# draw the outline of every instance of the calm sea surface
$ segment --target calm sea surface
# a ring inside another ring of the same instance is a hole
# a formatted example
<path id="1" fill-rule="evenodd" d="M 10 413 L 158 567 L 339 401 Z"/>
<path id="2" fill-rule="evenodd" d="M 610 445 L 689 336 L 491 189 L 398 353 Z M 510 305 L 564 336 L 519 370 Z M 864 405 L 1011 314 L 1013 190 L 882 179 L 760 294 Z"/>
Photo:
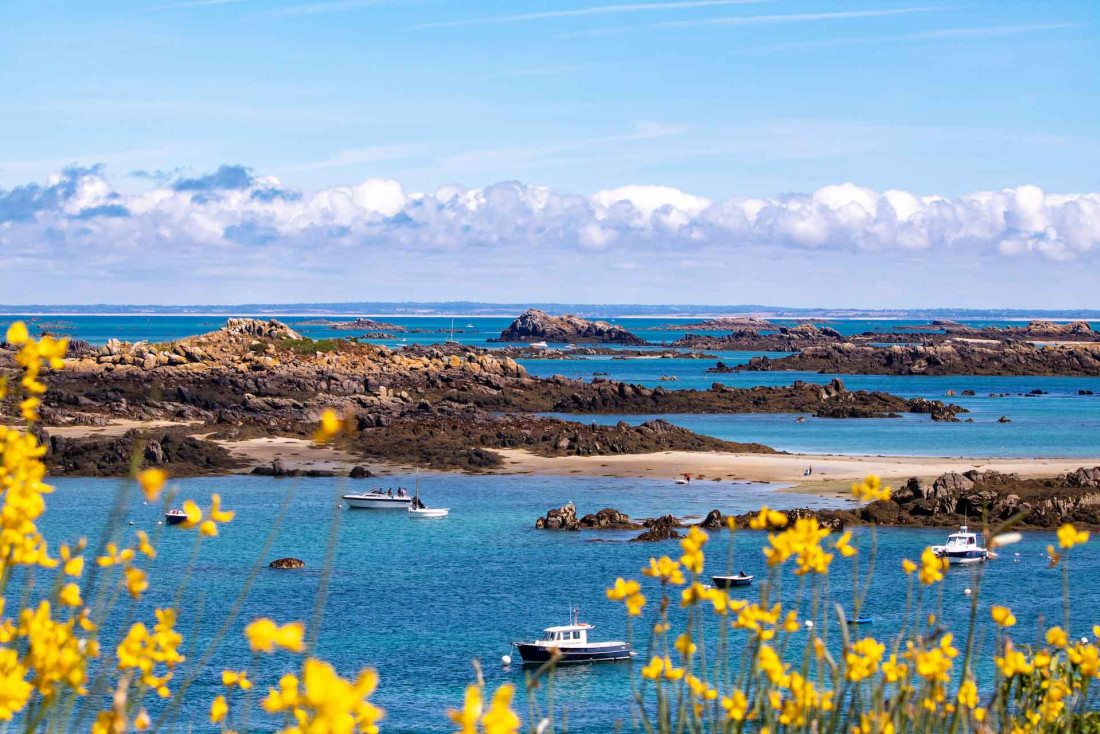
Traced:
<path id="1" fill-rule="evenodd" d="M 603 590 L 618 576 L 635 577 L 651 555 L 678 554 L 677 544 L 626 543 L 632 533 L 552 532 L 533 530 L 535 517 L 572 499 L 584 513 L 611 506 L 637 517 L 669 512 L 700 516 L 714 507 L 732 513 L 758 508 L 763 501 L 778 508 L 822 502 L 753 484 L 700 482 L 686 488 L 655 480 L 554 477 L 476 477 L 433 475 L 422 478 L 422 493 L 430 505 L 451 507 L 451 517 L 433 521 L 408 519 L 403 512 L 340 511 L 335 567 L 318 650 L 348 676 L 369 663 L 381 672 L 378 700 L 389 712 L 385 732 L 450 731 L 444 710 L 459 705 L 475 659 L 482 660 L 490 686 L 505 681 L 523 684 L 521 667 L 500 668 L 511 641 L 533 638 L 546 626 L 564 623 L 571 605 L 580 606 L 581 618 L 595 624 L 598 639 L 622 639 L 626 632 L 622 606 L 608 601 Z M 308 568 L 296 571 L 261 570 L 230 636 L 194 688 L 184 718 L 201 731 L 223 667 L 244 667 L 250 658 L 240 630 L 253 617 L 268 616 L 282 622 L 310 618 L 334 507 L 348 483 L 330 479 L 277 480 L 268 478 L 226 477 L 175 482 L 183 495 L 207 503 L 210 492 L 219 492 L 238 517 L 203 545 L 200 562 L 185 595 L 185 613 L 177 626 L 189 639 L 208 640 L 235 599 L 289 491 L 293 493 L 289 511 L 264 562 L 287 555 L 305 559 Z M 991 603 L 1008 603 L 1018 616 L 1017 640 L 1032 640 L 1042 614 L 1050 625 L 1061 621 L 1060 574 L 1047 569 L 1043 551 L 1051 535 L 1031 534 L 987 567 L 981 611 L 984 620 Z M 562 669 L 555 684 L 556 704 L 568 708 L 571 732 L 607 732 L 617 718 L 629 723 L 629 663 Z M 864 633 L 887 637 L 901 627 L 906 587 L 899 559 L 917 557 L 925 545 L 943 541 L 943 531 L 891 529 L 878 531 L 877 570 L 865 610 L 875 621 Z M 42 527 L 52 543 L 98 533 L 119 482 L 99 479 L 58 479 Z M 160 552 L 153 569 L 153 584 L 137 615 L 152 618 L 151 605 L 168 603 L 177 590 L 193 544 L 194 533 L 161 526 Z M 1087 545 L 1073 559 L 1074 634 L 1089 634 L 1100 595 L 1100 552 Z M 961 632 L 969 610 L 963 590 L 974 585 L 973 570 L 952 568 L 944 584 L 941 619 Z M 763 533 L 738 532 L 734 568 L 763 575 Z M 158 530 L 159 508 L 145 505 L 135 498 L 117 529 L 131 540 L 134 529 Z M 837 561 L 830 576 L 832 600 L 851 608 L 850 561 Z M 295 663 L 286 655 L 262 659 L 252 677 L 266 686 Z M 708 545 L 708 568 L 725 570 L 730 539 L 723 530 Z M 107 625 L 107 637 L 116 633 L 126 605 Z M 652 601 L 660 595 L 654 584 L 643 578 L 644 591 Z M 870 551 L 870 534 L 859 537 L 863 559 Z M 410 477 L 386 477 L 387 484 L 412 484 Z M 785 592 L 794 592 L 795 579 L 784 578 Z"/>

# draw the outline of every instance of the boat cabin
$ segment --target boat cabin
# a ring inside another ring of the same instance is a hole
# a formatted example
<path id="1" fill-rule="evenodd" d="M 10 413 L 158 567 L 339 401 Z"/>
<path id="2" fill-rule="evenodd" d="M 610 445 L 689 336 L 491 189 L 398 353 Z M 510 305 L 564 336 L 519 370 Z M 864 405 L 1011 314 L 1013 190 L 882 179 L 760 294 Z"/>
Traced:
<path id="1" fill-rule="evenodd" d="M 582 623 L 578 624 L 550 627 L 545 629 L 543 637 L 539 640 L 541 644 L 554 647 L 566 645 L 587 645 L 587 630 L 592 629 L 593 625 Z"/>
<path id="2" fill-rule="evenodd" d="M 960 532 L 949 535 L 947 543 L 947 548 L 952 550 L 959 549 L 978 548 L 977 534 L 972 532 L 968 532 L 966 526 L 962 526 Z"/>

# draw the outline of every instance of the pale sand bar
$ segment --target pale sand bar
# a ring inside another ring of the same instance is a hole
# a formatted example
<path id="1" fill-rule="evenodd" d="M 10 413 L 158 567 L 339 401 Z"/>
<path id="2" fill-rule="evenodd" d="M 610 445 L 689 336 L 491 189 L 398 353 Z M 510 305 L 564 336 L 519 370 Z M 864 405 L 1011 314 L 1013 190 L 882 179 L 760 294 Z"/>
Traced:
<path id="1" fill-rule="evenodd" d="M 1100 465 L 1100 459 L 1079 458 L 1017 459 L 830 455 L 810 454 L 755 454 L 704 452 L 669 452 L 645 454 L 580 457 L 542 457 L 518 449 L 498 450 L 505 458 L 506 472 L 528 472 L 536 474 L 576 474 L 597 476 L 675 478 L 687 473 L 700 480 L 744 480 L 791 484 L 796 491 L 829 494 L 846 492 L 851 481 L 873 474 L 896 483 L 912 476 L 934 477 L 949 471 L 965 472 L 972 469 L 1016 473 L 1023 477 L 1050 477 L 1079 468 Z M 803 473 L 812 466 L 814 475 L 807 477 Z"/>

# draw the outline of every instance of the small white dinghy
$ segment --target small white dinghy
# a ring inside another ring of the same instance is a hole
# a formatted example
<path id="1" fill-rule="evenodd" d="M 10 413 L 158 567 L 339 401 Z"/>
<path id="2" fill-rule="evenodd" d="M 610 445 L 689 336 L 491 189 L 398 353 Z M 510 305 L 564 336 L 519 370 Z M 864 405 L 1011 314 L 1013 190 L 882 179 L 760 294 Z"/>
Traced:
<path id="1" fill-rule="evenodd" d="M 413 500 L 407 511 L 410 518 L 437 518 L 446 517 L 449 513 L 449 508 L 429 508 L 423 505 L 419 498 L 419 472 L 417 468 L 415 491 Z"/>

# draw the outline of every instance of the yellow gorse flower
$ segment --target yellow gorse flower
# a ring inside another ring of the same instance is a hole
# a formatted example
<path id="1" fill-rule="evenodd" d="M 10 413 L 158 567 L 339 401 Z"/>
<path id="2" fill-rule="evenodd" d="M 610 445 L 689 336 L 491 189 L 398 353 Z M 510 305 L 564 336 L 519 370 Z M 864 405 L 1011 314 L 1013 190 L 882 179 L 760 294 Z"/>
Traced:
<path id="1" fill-rule="evenodd" d="M 246 626 L 244 633 L 249 642 L 251 649 L 255 652 L 273 652 L 277 647 L 294 652 L 302 652 L 304 648 L 303 640 L 304 626 L 301 622 L 294 622 L 280 626 L 268 618 L 260 618 Z"/>
<path id="2" fill-rule="evenodd" d="M 768 535 L 770 546 L 763 549 L 769 565 L 776 565 L 784 562 L 793 556 L 796 560 L 795 575 L 803 575 L 809 573 L 827 574 L 833 555 L 824 551 L 820 544 L 823 539 L 829 535 L 829 530 L 820 526 L 816 518 L 798 518 L 792 527 L 780 533 Z"/>
<path id="3" fill-rule="evenodd" d="M 662 556 L 660 559 L 650 558 L 648 567 L 642 569 L 642 574 L 650 577 L 659 579 L 663 583 L 667 583 L 679 585 L 684 583 L 684 577 L 680 563 L 666 556 Z"/>
<path id="4" fill-rule="evenodd" d="M 322 414 L 320 424 L 313 436 L 314 442 L 320 444 L 327 443 L 337 436 L 341 431 L 345 430 L 345 423 L 332 409 L 325 409 Z"/>
<path id="5" fill-rule="evenodd" d="M 1002 606 L 993 605 L 990 609 L 992 620 L 1001 627 L 1009 627 L 1016 624 L 1016 619 L 1009 608 Z"/>
<path id="6" fill-rule="evenodd" d="M 646 601 L 645 596 L 640 593 L 640 586 L 637 581 L 626 581 L 620 577 L 616 581 L 614 586 L 606 590 L 607 598 L 613 601 L 623 601 L 627 608 L 629 616 L 639 616 Z"/>
<path id="7" fill-rule="evenodd" d="M 449 710 L 448 715 L 459 728 L 457 734 L 514 734 L 519 731 L 522 722 L 511 707 L 516 688 L 508 682 L 499 687 L 490 700 L 489 709 L 485 711 L 483 692 L 480 685 L 471 685 L 467 687 L 462 710 Z"/>
<path id="8" fill-rule="evenodd" d="M 157 500 L 164 485 L 167 479 L 167 473 L 160 469 L 154 468 L 145 470 L 138 474 L 138 482 L 146 498 L 146 500 L 152 502 Z"/>
<path id="9" fill-rule="evenodd" d="M 1057 535 L 1061 549 L 1071 549 L 1076 545 L 1086 543 L 1089 538 L 1089 531 L 1078 531 L 1073 524 L 1067 523 L 1058 528 Z"/>
<path id="10" fill-rule="evenodd" d="M 921 565 L 919 575 L 920 582 L 925 585 L 929 585 L 943 580 L 944 576 L 944 571 L 947 567 L 948 562 L 946 558 L 941 558 L 933 551 L 931 547 L 926 547 L 921 556 Z"/>
<path id="11" fill-rule="evenodd" d="M 872 638 L 863 638 L 850 647 L 845 656 L 845 677 L 852 682 L 859 682 L 869 677 L 875 673 L 885 651 L 885 646 Z"/>
<path id="12" fill-rule="evenodd" d="M 691 526 L 687 536 L 680 541 L 684 553 L 680 560 L 685 568 L 695 574 L 702 573 L 704 562 L 704 555 L 701 549 L 708 539 L 707 534 L 695 526 Z"/>
<path id="13" fill-rule="evenodd" d="M 767 506 L 762 506 L 758 514 L 749 521 L 749 528 L 758 530 L 773 529 L 786 527 L 788 520 L 787 516 L 780 512 L 769 509 Z"/>
<path id="14" fill-rule="evenodd" d="M 853 483 L 851 486 L 852 493 L 858 500 L 865 501 L 889 500 L 891 493 L 891 487 L 883 487 L 878 476 L 874 475 L 869 475 L 860 483 Z"/>
<path id="15" fill-rule="evenodd" d="M 845 557 L 850 557 L 857 554 L 857 550 L 850 545 L 852 535 L 851 531 L 845 531 L 837 541 L 834 546 L 835 550 Z"/>

